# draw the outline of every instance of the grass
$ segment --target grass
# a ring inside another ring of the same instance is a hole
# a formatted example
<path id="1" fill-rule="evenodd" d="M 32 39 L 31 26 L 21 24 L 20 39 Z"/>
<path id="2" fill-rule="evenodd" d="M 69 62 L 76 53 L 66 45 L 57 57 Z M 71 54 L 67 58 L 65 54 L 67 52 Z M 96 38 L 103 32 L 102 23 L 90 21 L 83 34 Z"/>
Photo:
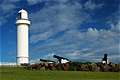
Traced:
<path id="1" fill-rule="evenodd" d="M 120 73 L 118 72 L 88 72 L 72 71 L 47 71 L 31 70 L 27 70 L 20 68 L 0 67 L 0 80 L 120 80 Z"/>

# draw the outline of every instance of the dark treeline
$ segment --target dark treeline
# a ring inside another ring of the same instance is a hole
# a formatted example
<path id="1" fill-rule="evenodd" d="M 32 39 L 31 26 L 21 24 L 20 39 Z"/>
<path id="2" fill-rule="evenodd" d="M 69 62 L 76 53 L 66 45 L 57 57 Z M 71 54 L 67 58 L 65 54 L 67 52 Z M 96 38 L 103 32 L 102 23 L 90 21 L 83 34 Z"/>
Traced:
<path id="1" fill-rule="evenodd" d="M 108 63 L 110 64 L 96 63 L 88 63 L 90 62 L 84 63 L 76 62 L 72 62 L 70 63 L 62 63 L 64 64 L 57 63 L 59 64 L 55 63 L 39 63 L 28 65 L 22 64 L 22 67 L 23 65 L 26 69 L 33 70 L 54 70 L 52 71 L 57 70 L 72 71 L 84 71 L 99 72 L 120 72 L 120 64 L 116 64 Z"/>

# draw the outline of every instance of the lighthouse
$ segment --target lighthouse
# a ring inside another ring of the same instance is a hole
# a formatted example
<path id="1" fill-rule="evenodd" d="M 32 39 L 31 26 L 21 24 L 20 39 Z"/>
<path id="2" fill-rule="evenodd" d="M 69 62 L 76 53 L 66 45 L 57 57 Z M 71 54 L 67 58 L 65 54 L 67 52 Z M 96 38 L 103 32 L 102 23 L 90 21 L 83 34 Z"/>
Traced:
<path id="1" fill-rule="evenodd" d="M 16 59 L 17 65 L 26 64 L 30 63 L 29 62 L 29 40 L 28 36 L 29 34 L 29 30 L 30 22 L 28 18 L 28 12 L 27 11 L 22 9 L 22 10 L 19 11 L 17 17 L 16 25 L 17 29 L 17 53 L 16 57 L 17 55 Z"/>

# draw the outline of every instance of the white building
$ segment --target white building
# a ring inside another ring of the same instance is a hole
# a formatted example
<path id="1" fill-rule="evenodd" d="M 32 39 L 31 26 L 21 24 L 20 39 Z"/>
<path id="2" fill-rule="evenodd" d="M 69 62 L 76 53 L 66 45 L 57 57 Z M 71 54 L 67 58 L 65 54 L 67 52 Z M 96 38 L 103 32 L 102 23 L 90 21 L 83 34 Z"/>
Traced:
<path id="1" fill-rule="evenodd" d="M 30 22 L 28 19 L 28 15 L 27 11 L 22 9 L 23 10 L 21 10 L 18 12 L 16 24 L 17 28 L 17 65 L 24 64 L 25 63 L 29 63 L 29 43 L 28 45 L 29 41 L 28 43 L 29 39 L 28 41 L 29 30 Z"/>

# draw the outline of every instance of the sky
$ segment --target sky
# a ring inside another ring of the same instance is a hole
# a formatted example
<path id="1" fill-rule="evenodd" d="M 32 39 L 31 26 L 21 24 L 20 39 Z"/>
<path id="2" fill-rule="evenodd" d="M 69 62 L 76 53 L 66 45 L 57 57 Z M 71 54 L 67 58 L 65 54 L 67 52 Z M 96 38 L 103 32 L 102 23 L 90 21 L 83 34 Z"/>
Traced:
<path id="1" fill-rule="evenodd" d="M 120 63 L 120 51 L 119 53 L 120 46 L 119 41 L 120 43 L 120 31 L 119 33 L 120 27 L 120 1 L 118 0 L 0 0 L 0 62 L 16 62 L 16 25 L 15 25 L 17 14 L 19 10 L 24 9 L 28 11 L 29 15 L 29 19 L 31 23 L 29 30 L 29 52 L 30 62 L 38 60 L 41 58 L 48 59 L 52 59 L 54 54 L 65 57 L 73 61 L 82 61 L 99 62 L 102 60 L 104 53 L 108 54 L 109 61 L 113 62 L 114 63 Z"/>

